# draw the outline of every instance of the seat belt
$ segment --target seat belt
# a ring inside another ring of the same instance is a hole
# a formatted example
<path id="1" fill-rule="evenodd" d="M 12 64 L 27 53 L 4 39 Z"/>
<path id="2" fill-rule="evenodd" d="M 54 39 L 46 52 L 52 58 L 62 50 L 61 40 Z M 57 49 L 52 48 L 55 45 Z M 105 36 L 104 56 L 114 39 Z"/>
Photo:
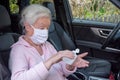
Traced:
<path id="1" fill-rule="evenodd" d="M 59 7 L 59 11 L 62 13 L 60 14 L 61 20 L 62 22 L 64 27 L 63 27 L 65 31 L 68 35 L 70 35 L 67 28 L 66 29 L 67 24 L 64 22 L 66 22 L 64 17 L 63 16 L 63 10 L 62 12 L 61 7 Z"/>
<path id="2" fill-rule="evenodd" d="M 75 44 L 74 39 L 74 37 L 71 31 L 71 33 L 68 32 L 72 30 L 68 30 L 67 27 L 68 26 L 70 26 L 70 24 L 67 25 L 66 23 L 67 23 L 65 19 L 65 17 L 62 17 L 66 14 L 63 14 L 62 6 L 59 6 L 59 10 L 61 14 L 60 13 L 60 17 L 64 27 L 63 27 L 65 31 Z"/>

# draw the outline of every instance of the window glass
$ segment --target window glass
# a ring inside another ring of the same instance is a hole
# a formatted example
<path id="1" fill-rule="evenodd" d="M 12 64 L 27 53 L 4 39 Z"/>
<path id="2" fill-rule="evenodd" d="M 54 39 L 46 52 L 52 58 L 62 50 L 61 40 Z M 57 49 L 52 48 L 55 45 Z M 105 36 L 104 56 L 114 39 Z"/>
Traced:
<path id="1" fill-rule="evenodd" d="M 10 8 L 10 12 L 14 14 L 19 12 L 19 6 L 17 5 L 17 1 L 19 0 L 9 0 Z"/>
<path id="2" fill-rule="evenodd" d="M 115 6 L 108 0 L 69 0 L 69 2 L 70 4 L 73 17 L 73 18 L 77 18 L 87 20 L 94 20 L 104 22 L 108 22 L 115 23 L 119 22 L 120 18 L 120 10 Z"/>
<path id="3" fill-rule="evenodd" d="M 14 14 L 19 12 L 19 8 L 18 3 L 19 0 L 9 0 L 10 8 L 10 12 Z M 29 0 L 30 2 L 30 4 L 34 4 L 34 3 L 38 4 L 42 4 L 43 2 L 50 1 L 48 2 L 53 2 L 53 0 Z M 22 1 L 22 6 L 25 6 L 26 5 L 25 0 Z M 29 2 L 28 3 L 29 5 Z"/>
<path id="4" fill-rule="evenodd" d="M 42 6 L 43 2 L 52 2 L 54 7 L 54 6 L 53 0 L 30 0 L 30 4 L 41 4 Z M 51 14 L 52 14 L 52 17 L 53 19 L 56 19 L 56 13 L 55 13 L 55 10 L 52 11 Z M 52 5 L 51 5 L 52 6 Z M 54 8 L 55 9 L 55 8 Z"/>

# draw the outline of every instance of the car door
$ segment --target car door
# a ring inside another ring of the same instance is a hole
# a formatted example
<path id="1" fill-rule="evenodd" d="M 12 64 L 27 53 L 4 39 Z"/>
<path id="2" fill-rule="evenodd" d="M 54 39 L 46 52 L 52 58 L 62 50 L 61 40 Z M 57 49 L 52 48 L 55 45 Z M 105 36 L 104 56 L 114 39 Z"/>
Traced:
<path id="1" fill-rule="evenodd" d="M 100 58 L 108 60 L 114 65 L 117 67 L 113 69 L 119 70 L 118 69 L 120 61 L 120 49 L 119 45 L 120 40 L 119 37 L 120 35 L 119 30 L 115 36 L 106 47 L 103 48 L 103 44 L 104 44 L 106 40 L 113 30 L 117 25 L 120 20 L 120 11 L 118 7 L 118 5 L 116 6 L 114 5 L 115 4 L 117 0 L 112 0 L 112 2 L 108 0 L 61 0 L 60 1 L 59 5 L 58 2 L 56 0 L 57 4 L 56 10 L 57 14 L 60 13 L 58 17 L 59 17 L 60 20 L 61 18 L 61 22 L 64 27 L 64 29 L 68 31 L 75 43 L 77 47 L 81 49 L 81 53 L 86 51 L 89 52 L 89 56 Z M 62 6 L 62 1 L 63 1 L 63 5 Z M 119 3 L 118 1 L 117 4 Z M 114 3 L 113 5 L 113 1 Z M 58 7 L 59 6 L 59 9 Z"/>

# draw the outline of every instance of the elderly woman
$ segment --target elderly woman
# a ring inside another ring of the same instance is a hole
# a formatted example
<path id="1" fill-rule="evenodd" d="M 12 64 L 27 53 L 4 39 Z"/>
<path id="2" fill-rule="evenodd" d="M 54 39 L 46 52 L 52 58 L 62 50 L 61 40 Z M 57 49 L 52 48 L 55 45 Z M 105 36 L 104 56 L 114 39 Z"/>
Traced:
<path id="1" fill-rule="evenodd" d="M 25 8 L 22 13 L 21 18 L 21 23 L 25 28 L 25 34 L 20 37 L 18 41 L 14 45 L 13 43 L 12 48 L 9 61 L 9 67 L 12 73 L 11 80 L 57 80 L 65 80 L 68 75 L 73 73 L 74 72 L 75 72 L 77 67 L 81 68 L 82 67 L 87 67 L 89 64 L 89 62 L 82 59 L 82 57 L 86 56 L 87 54 L 88 53 L 84 53 L 80 55 L 78 55 L 74 62 L 70 65 L 61 60 L 65 57 L 72 59 L 74 58 L 73 52 L 68 50 L 61 51 L 57 52 L 53 46 L 47 41 L 46 41 L 48 37 L 48 31 L 51 21 L 51 15 L 50 10 L 40 5 L 34 4 Z"/>

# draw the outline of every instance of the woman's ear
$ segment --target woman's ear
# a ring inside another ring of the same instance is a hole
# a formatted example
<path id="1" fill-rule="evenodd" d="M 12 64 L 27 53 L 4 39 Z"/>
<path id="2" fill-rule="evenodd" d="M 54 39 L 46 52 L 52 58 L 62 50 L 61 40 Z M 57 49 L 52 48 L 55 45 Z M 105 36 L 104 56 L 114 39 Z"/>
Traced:
<path id="1" fill-rule="evenodd" d="M 30 31 L 31 31 L 31 27 L 29 23 L 26 22 L 24 23 L 25 29 L 27 32 Z"/>
<path id="2" fill-rule="evenodd" d="M 30 24 L 26 22 L 24 23 L 26 34 L 28 35 L 32 35 L 34 31 Z"/>
<path id="3" fill-rule="evenodd" d="M 24 24 L 26 30 L 27 28 L 28 30 L 29 25 L 26 21 Z"/>

